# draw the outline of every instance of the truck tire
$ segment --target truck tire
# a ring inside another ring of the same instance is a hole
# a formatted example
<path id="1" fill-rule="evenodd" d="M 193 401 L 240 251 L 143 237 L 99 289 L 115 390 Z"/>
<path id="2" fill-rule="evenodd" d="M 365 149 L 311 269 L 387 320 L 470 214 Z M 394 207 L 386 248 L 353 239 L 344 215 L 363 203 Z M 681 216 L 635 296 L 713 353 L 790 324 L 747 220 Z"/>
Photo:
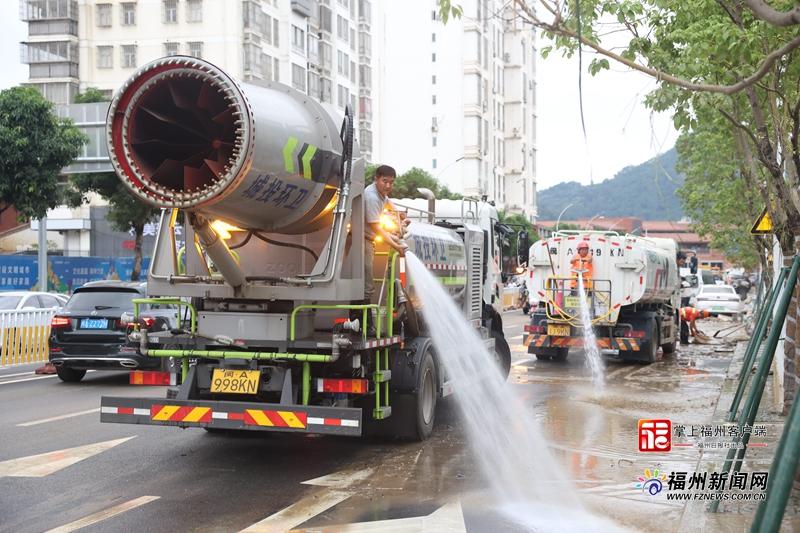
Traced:
<path id="1" fill-rule="evenodd" d="M 511 354 L 510 349 L 504 335 L 495 331 L 494 330 L 491 334 L 495 341 L 495 348 L 494 350 L 496 363 L 497 363 L 502 377 L 505 381 L 510 373 L 511 359 Z"/>
<path id="2" fill-rule="evenodd" d="M 72 383 L 76 383 L 81 381 L 86 374 L 86 370 L 79 370 L 71 368 L 60 366 L 62 367 L 56 367 L 56 371 L 58 376 L 63 382 Z"/>
<path id="3" fill-rule="evenodd" d="M 438 394 L 437 386 L 438 380 L 436 367 L 431 351 L 427 350 L 422 358 L 419 371 L 416 391 L 413 396 L 415 426 L 411 433 L 415 440 L 423 441 L 430 437 L 433 430 Z"/>
<path id="4" fill-rule="evenodd" d="M 646 330 L 650 332 L 650 340 L 642 343 L 641 345 L 642 353 L 644 356 L 641 361 L 646 364 L 651 364 L 657 362 L 657 354 L 659 345 L 658 343 L 659 333 L 656 320 L 649 320 L 649 326 Z"/>
<path id="5" fill-rule="evenodd" d="M 550 347 L 540 348 L 529 349 L 529 353 L 535 355 L 538 360 L 548 360 L 563 361 L 567 359 L 569 348 L 560 347 L 556 348 Z"/>

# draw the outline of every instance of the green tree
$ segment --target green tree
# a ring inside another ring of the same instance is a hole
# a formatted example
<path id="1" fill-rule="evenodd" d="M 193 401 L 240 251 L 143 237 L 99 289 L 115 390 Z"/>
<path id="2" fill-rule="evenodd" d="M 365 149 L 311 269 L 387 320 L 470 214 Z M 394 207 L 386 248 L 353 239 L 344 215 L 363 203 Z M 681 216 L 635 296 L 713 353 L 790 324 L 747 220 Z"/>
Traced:
<path id="1" fill-rule="evenodd" d="M 132 281 L 139 280 L 142 262 L 142 248 L 144 225 L 154 220 L 161 211 L 141 202 L 132 195 L 122 183 L 115 173 L 108 173 L 80 174 L 72 176 L 72 181 L 75 187 L 83 193 L 90 192 L 97 193 L 109 202 L 108 219 L 116 230 L 126 232 L 133 228 L 135 234 L 134 249 L 135 255 L 133 268 L 131 276 Z"/>
<path id="2" fill-rule="evenodd" d="M 514 269 L 518 266 L 517 262 L 517 258 L 519 254 L 519 235 L 521 231 L 527 232 L 530 245 L 539 239 L 536 229 L 526 216 L 516 213 L 509 213 L 502 209 L 498 213 L 498 221 L 507 226 L 512 230 L 502 241 L 503 270 L 507 273 L 515 273 Z"/>
<path id="3" fill-rule="evenodd" d="M 417 190 L 419 188 L 427 188 L 434 192 L 437 199 L 462 199 L 462 195 L 451 191 L 428 172 L 416 167 L 413 167 L 406 172 L 397 176 L 395 180 L 392 195 L 395 198 L 418 198 L 422 197 Z M 365 184 L 371 184 L 374 179 L 375 170 L 379 167 L 376 165 L 368 165 L 365 171 Z"/>
<path id="4" fill-rule="evenodd" d="M 61 169 L 71 163 L 80 153 L 81 147 L 88 139 L 67 119 L 60 119 L 53 112 L 53 105 L 42 97 L 34 88 L 14 87 L 0 92 L 0 193 L 0 213 L 12 206 L 25 218 L 43 218 L 48 210 L 66 202 L 70 205 L 78 205 L 81 197 L 59 183 L 59 176 Z"/>
<path id="5" fill-rule="evenodd" d="M 109 101 L 109 98 L 106 97 L 103 92 L 98 89 L 93 87 L 89 87 L 82 93 L 77 94 L 74 98 L 74 102 L 79 104 L 84 103 L 91 103 Z"/>

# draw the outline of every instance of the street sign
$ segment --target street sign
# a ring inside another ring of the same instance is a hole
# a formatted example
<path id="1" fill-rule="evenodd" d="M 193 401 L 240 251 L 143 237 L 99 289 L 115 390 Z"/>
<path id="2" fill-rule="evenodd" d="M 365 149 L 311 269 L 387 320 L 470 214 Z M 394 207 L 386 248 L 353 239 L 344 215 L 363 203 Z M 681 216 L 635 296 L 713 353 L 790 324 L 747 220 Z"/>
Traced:
<path id="1" fill-rule="evenodd" d="M 756 235 L 763 235 L 772 234 L 774 230 L 773 224 L 768 212 L 766 208 L 765 208 L 760 216 L 756 220 L 750 232 L 751 234 Z"/>

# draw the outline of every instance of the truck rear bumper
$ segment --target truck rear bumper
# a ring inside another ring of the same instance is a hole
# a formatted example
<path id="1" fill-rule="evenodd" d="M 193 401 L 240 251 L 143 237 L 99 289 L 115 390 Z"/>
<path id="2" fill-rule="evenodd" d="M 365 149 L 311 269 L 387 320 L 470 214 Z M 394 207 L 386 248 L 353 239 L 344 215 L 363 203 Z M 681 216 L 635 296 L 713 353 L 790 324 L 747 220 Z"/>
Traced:
<path id="1" fill-rule="evenodd" d="M 101 422 L 174 426 L 181 427 L 205 427 L 219 429 L 228 429 L 326 434 L 349 436 L 360 436 L 362 432 L 362 410 L 357 408 L 322 407 L 222 401 L 182 400 L 154 398 L 101 397 Z"/>
<path id="2" fill-rule="evenodd" d="M 525 340 L 524 344 L 529 347 L 539 348 L 558 347 L 584 347 L 584 337 L 568 337 L 530 334 Z M 601 337 L 597 339 L 597 346 L 602 349 L 626 351 L 640 351 L 640 339 L 635 338 L 615 337 Z"/>

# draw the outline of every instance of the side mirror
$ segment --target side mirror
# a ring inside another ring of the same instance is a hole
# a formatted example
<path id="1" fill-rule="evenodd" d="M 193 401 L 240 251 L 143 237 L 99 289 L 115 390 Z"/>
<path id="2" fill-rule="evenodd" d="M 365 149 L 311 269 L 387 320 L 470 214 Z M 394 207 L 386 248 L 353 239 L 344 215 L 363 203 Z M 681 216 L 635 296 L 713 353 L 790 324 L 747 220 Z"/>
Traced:
<path id="1" fill-rule="evenodd" d="M 528 233 L 524 229 L 518 233 L 517 245 L 518 265 L 527 265 L 529 261 L 529 254 L 530 242 Z"/>

